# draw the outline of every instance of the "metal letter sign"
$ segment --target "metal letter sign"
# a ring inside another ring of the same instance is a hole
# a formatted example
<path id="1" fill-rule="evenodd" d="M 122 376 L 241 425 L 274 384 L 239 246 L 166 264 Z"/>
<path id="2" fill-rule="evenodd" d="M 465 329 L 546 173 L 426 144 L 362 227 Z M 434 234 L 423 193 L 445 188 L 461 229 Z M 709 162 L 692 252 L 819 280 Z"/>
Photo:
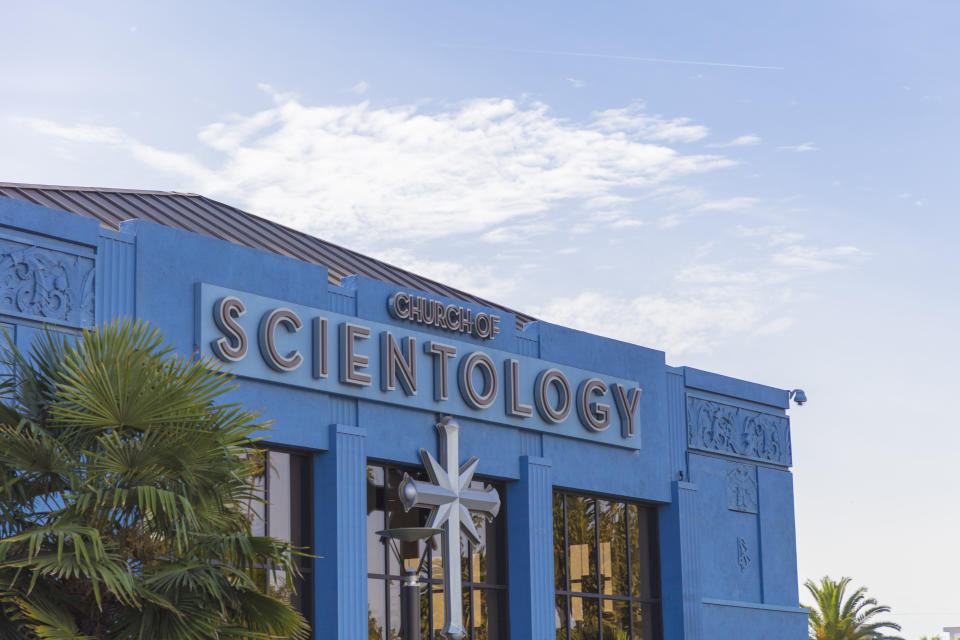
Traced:
<path id="1" fill-rule="evenodd" d="M 444 582 L 444 599 L 445 621 L 443 632 L 450 640 L 461 640 L 466 634 L 462 616 L 462 587 L 460 565 L 460 530 L 477 545 L 480 541 L 470 512 L 481 514 L 491 521 L 499 513 L 500 499 L 496 490 L 489 488 L 478 490 L 469 488 L 479 460 L 475 456 L 459 467 L 459 425 L 448 416 L 439 423 L 441 463 L 425 450 L 421 448 L 421 455 L 431 482 L 416 481 L 406 474 L 398 487 L 399 497 L 406 511 L 414 507 L 432 509 L 426 527 L 443 529 L 442 538 Z"/>

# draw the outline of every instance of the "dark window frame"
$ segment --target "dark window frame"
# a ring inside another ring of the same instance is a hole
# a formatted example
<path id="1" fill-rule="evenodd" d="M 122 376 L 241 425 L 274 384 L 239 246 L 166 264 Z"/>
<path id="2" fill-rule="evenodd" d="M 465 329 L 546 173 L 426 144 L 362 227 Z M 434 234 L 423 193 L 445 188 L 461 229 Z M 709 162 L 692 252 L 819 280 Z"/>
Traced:
<path id="1" fill-rule="evenodd" d="M 641 630 L 634 629 L 635 618 L 632 611 L 636 605 L 644 613 L 653 611 L 653 638 L 645 638 L 641 640 L 662 640 L 662 601 L 659 548 L 659 525 L 656 505 L 642 501 L 626 499 L 606 494 L 580 491 L 554 487 L 553 494 L 555 499 L 558 495 L 562 506 L 563 538 L 562 561 L 565 589 L 555 589 L 555 598 L 562 596 L 566 604 L 565 625 L 557 630 L 556 640 L 569 640 L 572 632 L 572 608 L 571 599 L 575 597 L 592 600 L 597 603 L 598 639 L 611 640 L 603 637 L 603 623 L 602 602 L 608 601 L 629 603 L 630 637 L 637 638 Z M 650 584 L 654 589 L 655 598 L 645 594 L 634 596 L 632 563 L 631 526 L 626 526 L 627 591 L 629 595 L 603 594 L 600 555 L 600 508 L 594 507 L 594 550 L 591 562 L 597 567 L 597 592 L 572 591 L 570 587 L 570 552 L 567 497 L 583 498 L 593 500 L 595 505 L 602 501 L 622 504 L 629 523 L 629 507 L 633 506 L 646 512 L 649 545 L 648 558 L 650 573 Z"/>
<path id="2" fill-rule="evenodd" d="M 290 455 L 290 525 L 292 544 L 303 549 L 307 554 L 314 555 L 314 539 L 313 522 L 314 518 L 313 453 L 301 449 L 272 445 L 268 443 L 259 443 L 254 447 L 263 454 L 265 467 L 263 484 L 264 508 L 264 535 L 270 537 L 269 505 L 271 501 L 271 487 L 270 452 Z M 295 581 L 296 591 L 295 608 L 301 613 L 312 629 L 314 620 L 314 565 L 317 560 L 311 557 L 296 556 L 294 561 L 301 574 L 300 578 Z M 299 491 L 293 492 L 293 483 L 296 477 L 299 485 Z M 294 474 L 294 467 L 299 467 L 298 473 Z M 297 504 L 293 503 L 295 497 L 299 497 Z"/>

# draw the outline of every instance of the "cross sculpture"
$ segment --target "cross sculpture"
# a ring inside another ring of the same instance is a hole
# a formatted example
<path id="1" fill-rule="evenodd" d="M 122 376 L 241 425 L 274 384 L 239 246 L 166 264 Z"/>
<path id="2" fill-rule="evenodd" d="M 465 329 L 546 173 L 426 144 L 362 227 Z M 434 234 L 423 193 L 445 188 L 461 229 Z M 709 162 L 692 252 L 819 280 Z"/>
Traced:
<path id="1" fill-rule="evenodd" d="M 459 425 L 447 415 L 437 426 L 440 436 L 440 464 L 425 448 L 420 451 L 430 482 L 416 481 L 406 473 L 398 487 L 399 498 L 406 512 L 415 507 L 432 509 L 426 527 L 442 529 L 442 554 L 444 578 L 444 600 L 445 622 L 442 632 L 449 640 L 461 640 L 467 634 L 463 623 L 462 600 L 462 586 L 460 566 L 461 546 L 460 529 L 474 544 L 480 544 L 479 536 L 470 512 L 480 513 L 491 521 L 499 513 L 500 499 L 496 490 L 488 487 L 478 491 L 469 487 L 479 461 L 475 456 L 458 468 L 459 452 Z"/>

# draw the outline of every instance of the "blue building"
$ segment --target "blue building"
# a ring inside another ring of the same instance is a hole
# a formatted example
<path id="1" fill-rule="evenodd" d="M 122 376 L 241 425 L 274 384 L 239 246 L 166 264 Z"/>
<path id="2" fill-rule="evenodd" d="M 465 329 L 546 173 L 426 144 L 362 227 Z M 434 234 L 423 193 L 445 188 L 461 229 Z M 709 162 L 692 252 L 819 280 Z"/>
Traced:
<path id="1" fill-rule="evenodd" d="M 667 363 L 665 353 L 550 324 L 197 195 L 0 183 L 0 323 L 24 347 L 45 324 L 67 333 L 121 316 L 141 317 L 159 327 L 182 352 L 218 359 L 242 380 L 235 397 L 275 421 L 267 442 L 270 470 L 262 485 L 269 502 L 258 528 L 313 550 L 294 602 L 314 621 L 316 639 L 398 638 L 400 566 L 374 532 L 382 529 L 426 524 L 429 509 L 405 509 L 400 496 L 405 474 L 424 486 L 438 480 L 423 467 L 426 457 L 453 457 L 447 468 L 462 481 L 452 490 L 488 498 L 486 513 L 465 498 L 459 552 L 463 628 L 468 639 L 799 640 L 806 637 L 806 610 L 799 608 L 787 391 Z M 401 544 L 404 564 L 425 558 L 421 618 L 424 632 L 437 638 L 446 617 L 442 558 L 447 538 Z M 438 442 L 438 423 L 452 419 L 460 425 L 455 439 Z"/>

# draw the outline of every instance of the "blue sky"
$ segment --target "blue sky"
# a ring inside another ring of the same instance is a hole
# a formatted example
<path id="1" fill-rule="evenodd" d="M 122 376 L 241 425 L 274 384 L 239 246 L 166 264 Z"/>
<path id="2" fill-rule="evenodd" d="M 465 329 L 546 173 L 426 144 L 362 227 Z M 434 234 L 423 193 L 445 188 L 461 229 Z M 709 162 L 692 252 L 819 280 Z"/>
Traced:
<path id="1" fill-rule="evenodd" d="M 808 392 L 810 404 L 793 410 L 800 577 L 851 575 L 889 605 L 911 639 L 960 622 L 958 475 L 958 421 L 952 407 L 958 357 L 956 148 L 960 137 L 958 73 L 960 5 L 949 2 L 861 2 L 476 3 L 7 3 L 0 49 L 0 180 L 200 192 L 561 323 L 666 350 L 669 360 Z"/>

